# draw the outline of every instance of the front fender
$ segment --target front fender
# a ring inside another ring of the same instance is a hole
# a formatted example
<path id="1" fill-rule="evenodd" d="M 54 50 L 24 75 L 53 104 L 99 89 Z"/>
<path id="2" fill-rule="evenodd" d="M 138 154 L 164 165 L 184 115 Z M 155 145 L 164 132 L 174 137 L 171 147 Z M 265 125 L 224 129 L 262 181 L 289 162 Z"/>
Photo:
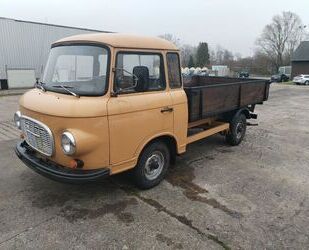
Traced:
<path id="1" fill-rule="evenodd" d="M 151 137 L 150 137 L 143 141 L 144 142 L 140 144 L 135 153 L 135 158 L 138 159 L 141 153 L 146 146 L 153 141 L 157 140 L 158 139 L 166 137 L 170 138 L 174 140 L 176 145 L 175 146 L 176 151 L 177 153 L 178 149 L 179 142 L 178 142 L 176 137 L 171 133 L 160 133 L 155 135 Z"/>
<path id="2" fill-rule="evenodd" d="M 155 140 L 160 138 L 167 137 L 174 139 L 174 140 L 176 144 L 176 150 L 178 153 L 178 148 L 179 142 L 178 142 L 176 137 L 171 133 L 170 133 L 162 132 L 164 133 L 159 133 L 150 137 L 144 139 L 142 143 L 141 142 L 135 151 L 134 157 L 129 160 L 119 163 L 115 165 L 111 166 L 111 174 L 115 174 L 129 170 L 133 168 L 137 165 L 139 157 L 145 147 L 150 143 Z"/>

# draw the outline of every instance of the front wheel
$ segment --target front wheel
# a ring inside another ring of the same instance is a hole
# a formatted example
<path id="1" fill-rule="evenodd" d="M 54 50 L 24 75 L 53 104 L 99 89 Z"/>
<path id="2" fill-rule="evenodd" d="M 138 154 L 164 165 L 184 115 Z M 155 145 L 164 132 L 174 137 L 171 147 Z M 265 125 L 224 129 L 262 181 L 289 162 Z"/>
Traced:
<path id="1" fill-rule="evenodd" d="M 230 122 L 230 126 L 228 134 L 226 136 L 226 140 L 230 145 L 235 146 L 240 144 L 244 137 L 246 132 L 246 117 L 244 114 L 240 114 L 233 117 L 232 121 Z"/>
<path id="2" fill-rule="evenodd" d="M 142 189 L 148 189 L 153 187 L 159 184 L 164 178 L 167 172 L 169 166 L 170 160 L 170 152 L 167 146 L 162 142 L 154 142 L 146 147 L 143 151 L 138 161 L 137 166 L 133 170 L 133 175 L 134 181 L 137 186 Z"/>
<path id="3" fill-rule="evenodd" d="M 306 80 L 305 85 L 309 85 L 309 81 L 307 81 Z"/>

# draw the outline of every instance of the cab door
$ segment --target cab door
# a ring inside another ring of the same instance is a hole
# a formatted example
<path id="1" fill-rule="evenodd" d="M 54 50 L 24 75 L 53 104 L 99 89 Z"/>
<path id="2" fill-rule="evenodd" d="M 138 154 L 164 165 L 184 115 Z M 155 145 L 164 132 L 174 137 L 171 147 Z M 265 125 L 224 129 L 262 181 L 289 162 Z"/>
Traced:
<path id="1" fill-rule="evenodd" d="M 172 102 L 174 122 L 174 134 L 177 139 L 177 144 L 178 148 L 177 149 L 178 153 L 184 153 L 186 149 L 187 140 L 188 120 L 188 112 L 187 97 L 182 84 L 182 80 L 180 64 L 180 58 L 178 52 L 172 51 L 166 53 L 167 74 Z"/>
<path id="2" fill-rule="evenodd" d="M 173 116 L 172 99 L 167 87 L 165 76 L 163 55 L 161 53 L 134 51 L 117 51 L 114 73 L 114 84 L 113 89 L 114 93 L 108 103 L 108 112 L 110 143 L 110 163 L 112 167 L 112 172 L 115 173 L 130 168 L 137 159 L 139 151 L 151 139 L 161 134 L 173 134 Z"/>

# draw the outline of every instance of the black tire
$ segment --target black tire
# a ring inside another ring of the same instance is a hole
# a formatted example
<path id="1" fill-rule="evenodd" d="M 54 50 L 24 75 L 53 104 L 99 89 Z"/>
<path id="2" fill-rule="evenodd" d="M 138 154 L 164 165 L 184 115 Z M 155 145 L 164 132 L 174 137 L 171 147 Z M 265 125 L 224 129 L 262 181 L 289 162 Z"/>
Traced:
<path id="1" fill-rule="evenodd" d="M 244 114 L 240 114 L 235 116 L 234 116 L 231 122 L 230 121 L 230 126 L 228 134 L 226 136 L 226 142 L 233 146 L 239 145 L 243 139 L 245 135 L 246 131 L 246 117 Z"/>
<path id="2" fill-rule="evenodd" d="M 134 182 L 135 182 L 136 186 L 142 189 L 149 189 L 159 184 L 163 180 L 166 175 L 170 162 L 170 152 L 168 148 L 165 143 L 159 141 L 151 144 L 146 147 L 141 154 L 138 161 L 137 166 L 133 169 L 132 173 Z M 156 172 L 156 174 L 150 174 Z"/>

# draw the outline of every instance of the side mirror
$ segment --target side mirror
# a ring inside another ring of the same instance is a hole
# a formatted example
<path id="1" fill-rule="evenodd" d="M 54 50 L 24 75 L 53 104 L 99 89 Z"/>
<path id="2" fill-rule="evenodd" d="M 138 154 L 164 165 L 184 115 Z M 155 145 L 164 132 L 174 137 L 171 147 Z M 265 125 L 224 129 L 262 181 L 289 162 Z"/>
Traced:
<path id="1" fill-rule="evenodd" d="M 113 97 L 117 97 L 118 95 L 119 94 L 126 91 L 131 90 L 136 88 L 138 84 L 139 78 L 135 75 L 128 71 L 122 68 L 113 68 L 113 72 L 122 71 L 122 76 L 124 72 L 132 76 L 133 82 L 131 86 L 126 86 L 128 87 L 118 89 L 117 91 L 113 91 L 111 95 Z M 116 75 L 117 82 L 121 81 L 123 79 L 117 79 L 117 72 Z"/>

